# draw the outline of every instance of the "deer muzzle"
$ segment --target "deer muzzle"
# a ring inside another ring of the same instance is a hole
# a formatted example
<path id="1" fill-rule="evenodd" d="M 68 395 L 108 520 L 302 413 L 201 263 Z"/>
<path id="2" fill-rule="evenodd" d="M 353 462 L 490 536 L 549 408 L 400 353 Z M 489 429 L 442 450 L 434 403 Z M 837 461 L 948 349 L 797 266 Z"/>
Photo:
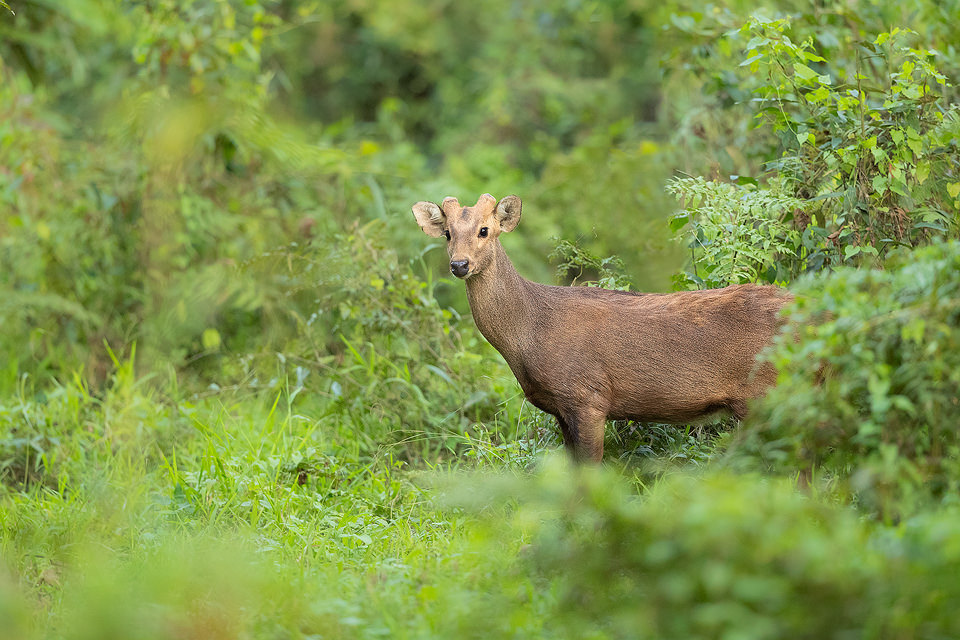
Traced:
<path id="1" fill-rule="evenodd" d="M 455 260 L 450 262 L 450 267 L 451 271 L 456 277 L 460 278 L 464 278 L 468 274 L 469 268 L 469 260 Z"/>

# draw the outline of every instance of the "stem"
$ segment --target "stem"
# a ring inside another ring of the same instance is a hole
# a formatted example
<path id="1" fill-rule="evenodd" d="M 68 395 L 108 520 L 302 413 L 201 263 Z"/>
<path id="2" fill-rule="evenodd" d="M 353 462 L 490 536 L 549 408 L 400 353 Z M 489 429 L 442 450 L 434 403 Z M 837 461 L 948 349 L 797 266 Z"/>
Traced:
<path id="1" fill-rule="evenodd" d="M 864 109 L 865 99 L 862 88 L 861 55 L 858 49 L 856 53 L 857 77 L 857 85 L 860 119 L 861 139 L 865 138 L 865 116 Z"/>

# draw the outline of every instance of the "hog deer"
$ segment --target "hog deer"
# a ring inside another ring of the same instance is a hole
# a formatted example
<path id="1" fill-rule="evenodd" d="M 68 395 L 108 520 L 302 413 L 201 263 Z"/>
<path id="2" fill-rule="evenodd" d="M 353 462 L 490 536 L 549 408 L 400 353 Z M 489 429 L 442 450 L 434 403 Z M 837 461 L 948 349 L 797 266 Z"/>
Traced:
<path id="1" fill-rule="evenodd" d="M 446 197 L 440 205 L 421 201 L 411 207 L 418 224 L 429 237 L 446 237 L 451 273 L 465 281 L 467 298 L 477 327 L 508 363 L 529 402 L 557 418 L 567 450 L 579 461 L 601 461 L 606 419 L 686 423 L 724 409 L 741 419 L 746 415 L 748 400 L 761 395 L 775 380 L 775 369 L 768 363 L 757 364 L 756 357 L 780 327 L 779 311 L 791 296 L 775 286 L 737 285 L 722 289 L 660 294 L 637 293 L 581 287 L 549 286 L 528 281 L 518 274 L 502 247 L 498 236 L 516 228 L 521 216 L 521 199 L 512 195 L 499 200 L 485 193 L 473 207 L 462 207 L 455 198 Z"/>

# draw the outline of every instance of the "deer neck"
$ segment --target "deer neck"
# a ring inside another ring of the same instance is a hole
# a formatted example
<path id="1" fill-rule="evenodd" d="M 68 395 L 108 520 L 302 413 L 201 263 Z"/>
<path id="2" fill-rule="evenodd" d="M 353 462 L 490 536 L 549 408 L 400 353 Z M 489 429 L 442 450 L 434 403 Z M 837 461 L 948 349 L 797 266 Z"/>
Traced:
<path id="1" fill-rule="evenodd" d="M 531 284 L 519 275 L 498 240 L 494 249 L 494 258 L 481 272 L 467 279 L 466 292 L 474 320 L 482 335 L 511 363 L 511 358 L 518 356 L 523 342 L 523 327 L 529 314 L 532 301 L 528 288 Z"/>

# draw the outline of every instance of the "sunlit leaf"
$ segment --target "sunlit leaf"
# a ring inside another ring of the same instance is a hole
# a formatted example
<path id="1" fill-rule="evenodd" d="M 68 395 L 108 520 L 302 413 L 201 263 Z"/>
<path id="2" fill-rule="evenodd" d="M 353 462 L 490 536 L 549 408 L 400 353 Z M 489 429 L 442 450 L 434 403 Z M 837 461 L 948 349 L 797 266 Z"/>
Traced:
<path id="1" fill-rule="evenodd" d="M 803 64 L 798 62 L 793 64 L 793 68 L 796 75 L 805 80 L 810 80 L 819 77 L 817 73 L 807 66 Z"/>

